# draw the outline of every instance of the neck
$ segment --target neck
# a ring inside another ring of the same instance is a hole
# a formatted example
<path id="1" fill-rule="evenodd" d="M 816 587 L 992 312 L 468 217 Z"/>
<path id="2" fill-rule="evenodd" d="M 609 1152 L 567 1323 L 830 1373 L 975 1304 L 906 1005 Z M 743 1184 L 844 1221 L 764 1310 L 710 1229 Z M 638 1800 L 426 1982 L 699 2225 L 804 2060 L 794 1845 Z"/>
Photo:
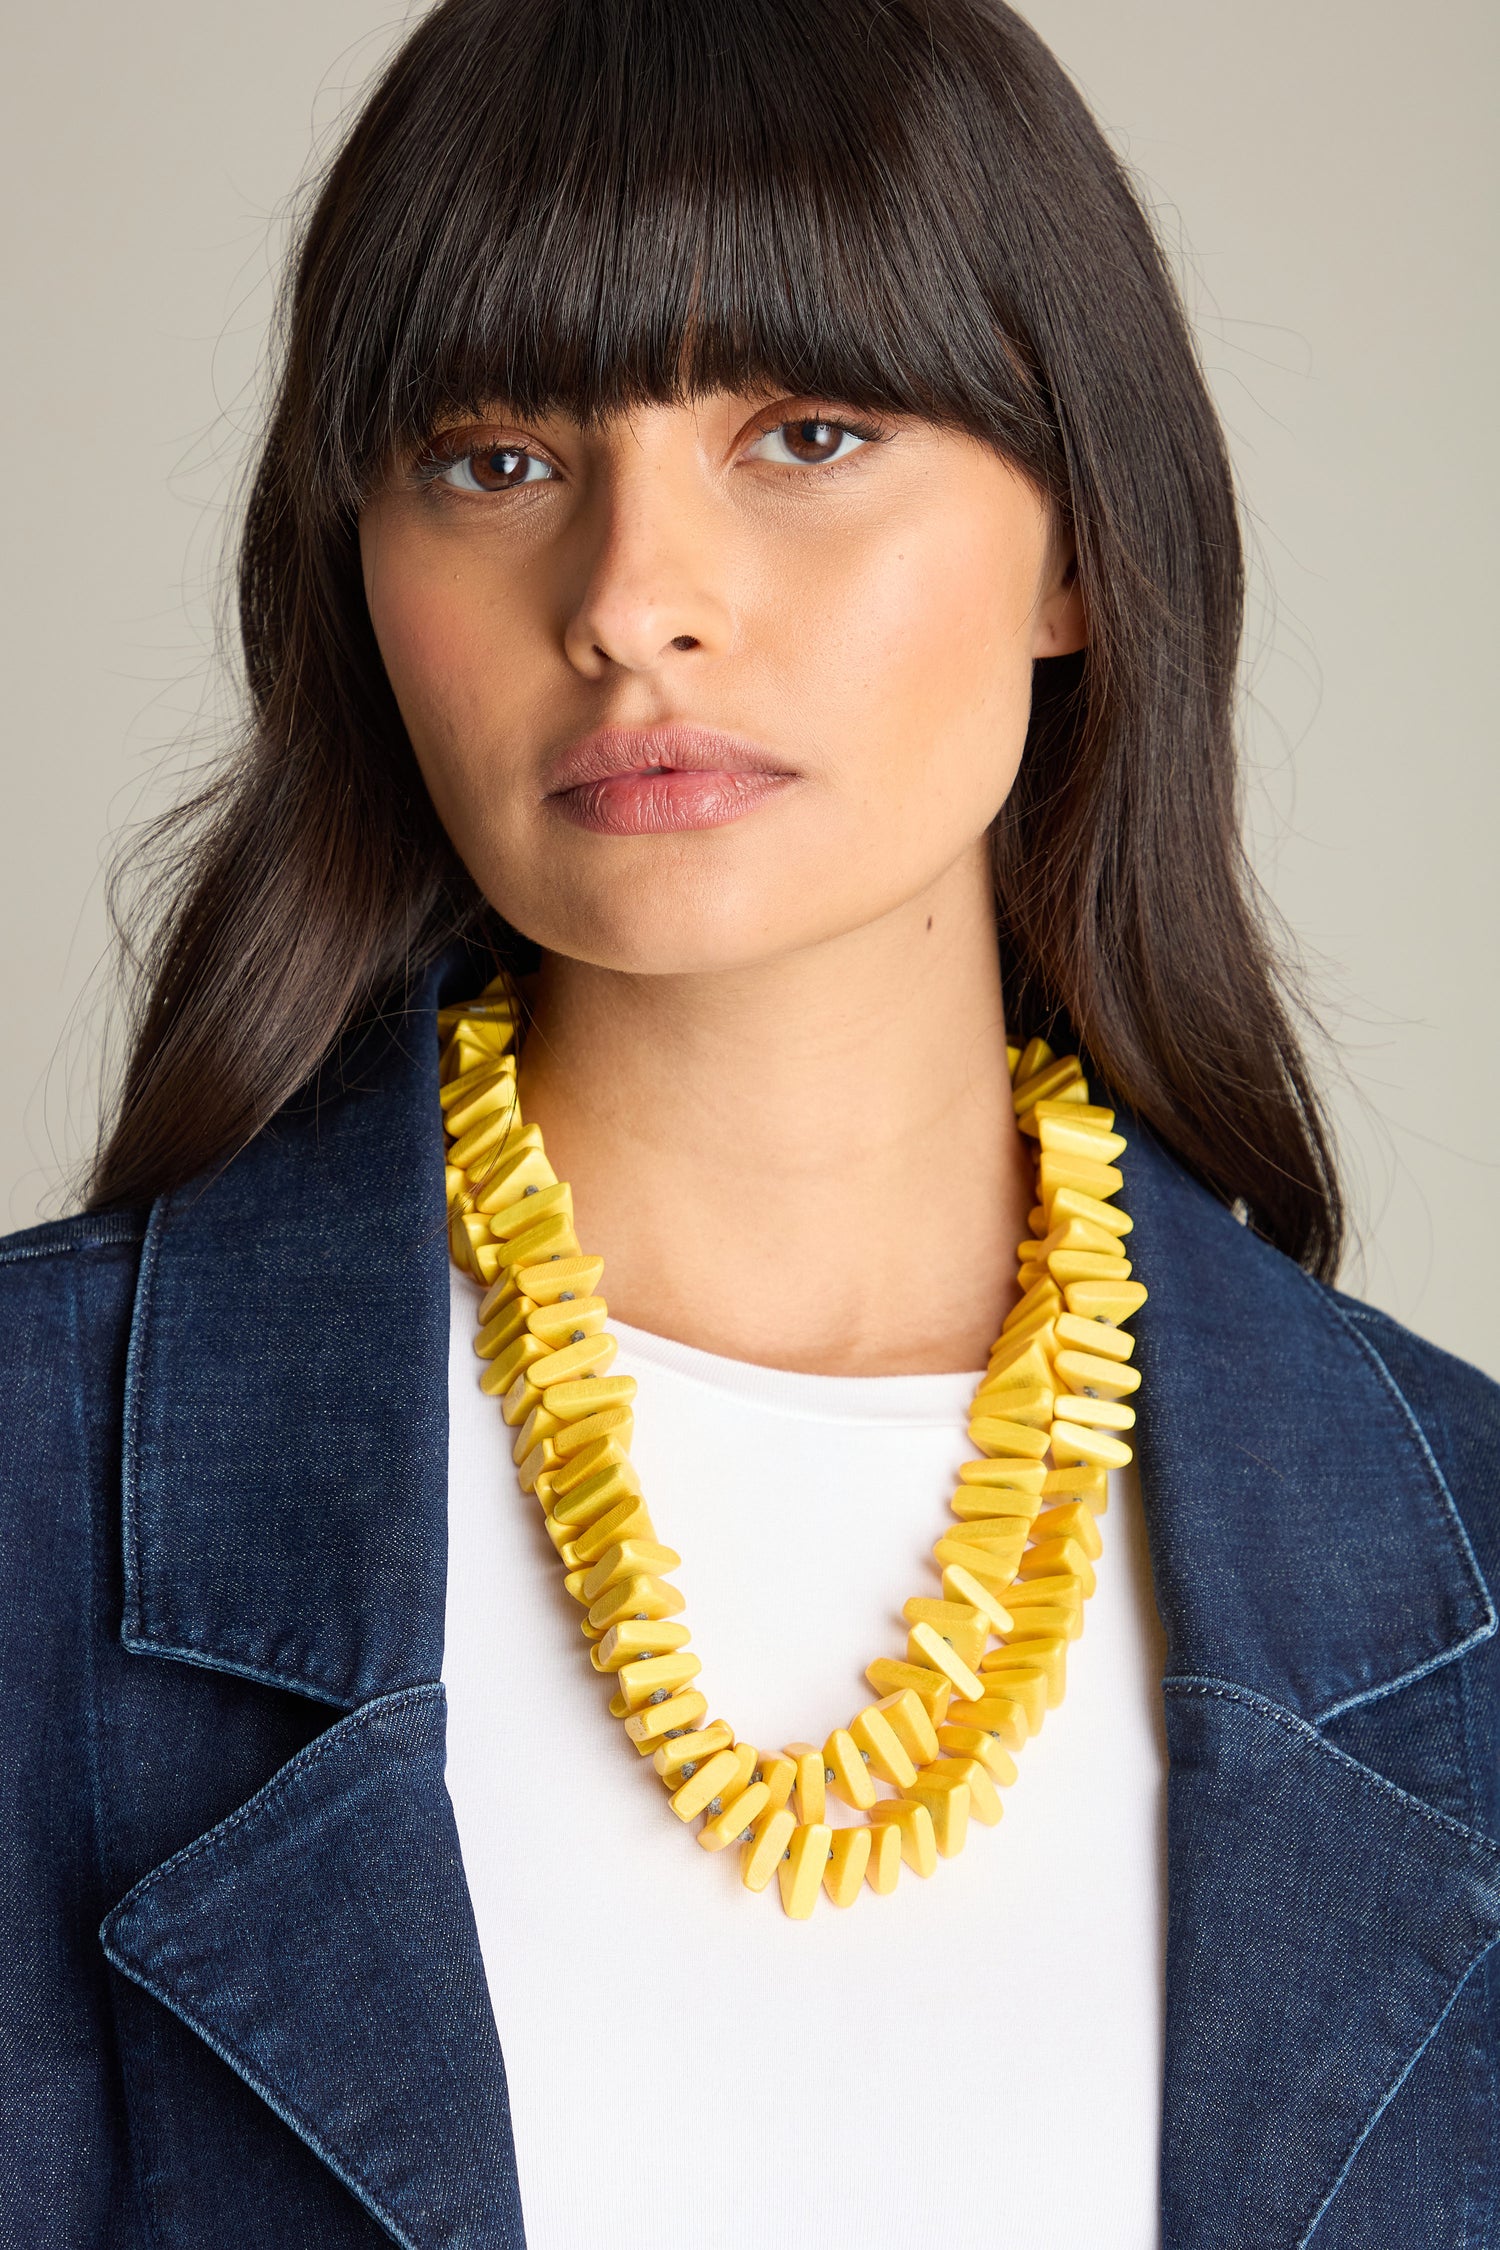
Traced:
<path id="1" fill-rule="evenodd" d="M 990 877 L 977 853 L 921 897 L 866 928 L 766 965 L 704 975 L 636 976 L 548 955 L 539 974 L 520 1068 L 522 1113 L 540 1124 L 555 1171 L 572 1183 L 581 1240 L 606 1260 L 605 1292 L 620 1321 L 723 1355 L 810 1373 L 867 1374 L 980 1369 L 1015 1290 L 1015 1252 L 1032 1198 L 1031 1163 L 1012 1116 Z"/>

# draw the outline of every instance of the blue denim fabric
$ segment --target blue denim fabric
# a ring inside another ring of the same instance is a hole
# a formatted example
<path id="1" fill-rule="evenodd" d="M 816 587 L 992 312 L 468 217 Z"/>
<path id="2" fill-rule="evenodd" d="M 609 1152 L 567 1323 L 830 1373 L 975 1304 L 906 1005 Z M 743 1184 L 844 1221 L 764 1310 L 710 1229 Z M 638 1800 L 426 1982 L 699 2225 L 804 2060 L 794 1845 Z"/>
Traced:
<path id="1" fill-rule="evenodd" d="M 417 2250 L 518 2250 L 524 2239 L 505 2084 L 443 1773 L 442 1635 L 446 1557 L 446 1273 L 432 1007 L 475 979 L 455 961 L 221 1172 L 145 1212 L 75 1219 L 0 1244 L 0 1821 L 0 2245 L 88 2250 L 323 2250 L 393 2241 Z M 1137 1323 L 1146 1387 L 1139 1448 L 1156 1590 L 1168 1638 L 1169 1924 L 1162 2175 L 1163 2250 L 1472 2250 L 1500 2242 L 1500 1750 L 1500 1641 L 1487 1584 L 1500 1583 L 1500 1390 L 1470 1369 L 1303 1275 L 1247 1232 L 1139 1131 L 1128 1155 L 1138 1269 L 1153 1294 Z M 601 2180 L 600 2234 L 623 2220 Z M 765 2239 L 786 2239 L 779 2200 Z"/>

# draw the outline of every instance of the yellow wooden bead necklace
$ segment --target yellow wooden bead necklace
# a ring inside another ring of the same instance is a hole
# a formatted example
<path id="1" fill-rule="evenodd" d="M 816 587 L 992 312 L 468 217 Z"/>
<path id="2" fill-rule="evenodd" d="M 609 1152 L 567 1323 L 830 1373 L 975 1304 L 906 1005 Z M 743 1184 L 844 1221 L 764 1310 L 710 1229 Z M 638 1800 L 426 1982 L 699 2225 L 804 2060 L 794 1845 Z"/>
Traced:
<path id="1" fill-rule="evenodd" d="M 902 1864 L 924 1877 L 963 1848 L 970 1819 L 995 1825 L 1017 1752 L 1063 1695 L 1066 1652 L 1093 1589 L 1109 1470 L 1130 1462 L 1133 1339 L 1121 1327 L 1146 1298 L 1121 1247 L 1132 1221 L 1113 1202 L 1122 1184 L 1113 1112 L 1092 1105 L 1080 1065 L 1037 1040 L 1008 1054 L 1019 1126 L 1038 1143 L 1037 1204 L 1018 1254 L 1021 1297 L 1005 1320 L 969 1412 L 976 1457 L 963 1463 L 951 1505 L 956 1522 L 932 1547 L 941 1591 L 907 1601 L 905 1656 L 876 1658 L 865 1671 L 876 1697 L 820 1745 L 798 1741 L 768 1753 L 709 1713 L 672 1574 L 681 1558 L 658 1539 L 629 1456 L 635 1379 L 609 1372 L 616 1350 L 599 1287 L 604 1261 L 584 1254 L 574 1232 L 571 1190 L 550 1169 L 536 1125 L 524 1125 L 517 1106 L 514 1009 L 500 978 L 475 1003 L 439 1012 L 450 1241 L 455 1262 L 487 1287 L 478 1311 L 482 1390 L 499 1398 L 523 1489 L 536 1493 L 597 1669 L 614 1684 L 610 1710 L 667 1787 L 671 1808 L 711 1853 L 739 1844 L 744 1886 L 760 1892 L 775 1874 L 785 1913 L 806 1919 L 822 1892 L 837 1906 L 895 1889 Z M 832 1797 L 855 1818 L 837 1825 L 826 1818 Z"/>

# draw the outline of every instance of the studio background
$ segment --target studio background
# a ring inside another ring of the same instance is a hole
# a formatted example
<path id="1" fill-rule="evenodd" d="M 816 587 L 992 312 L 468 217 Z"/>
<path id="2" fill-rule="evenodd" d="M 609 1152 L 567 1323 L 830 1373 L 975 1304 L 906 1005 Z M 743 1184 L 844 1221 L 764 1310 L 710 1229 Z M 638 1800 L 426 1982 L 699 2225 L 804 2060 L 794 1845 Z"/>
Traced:
<path id="1" fill-rule="evenodd" d="M 1488 0 L 1440 0 L 1420 15 L 1382 0 L 1037 0 L 1029 10 L 1136 171 L 1178 266 L 1234 452 L 1253 545 L 1245 721 L 1253 857 L 1304 958 L 1313 1001 L 1336 1046 L 1324 1063 L 1360 1237 L 1345 1282 L 1438 1342 L 1500 1375 L 1499 793 L 1492 700 L 1497 500 L 1495 105 L 1500 16 Z M 226 612 L 220 571 L 262 390 L 273 285 L 297 187 L 418 9 L 354 0 L 55 1 L 11 14 L 3 95 L 8 355 L 0 381 L 10 451 L 2 581 L 6 726 L 0 741 L 0 1224 L 18 1227 L 73 1207 L 93 1128 L 113 1009 L 104 875 L 119 840 L 200 772 L 234 718 L 234 686 L 218 659 Z"/>

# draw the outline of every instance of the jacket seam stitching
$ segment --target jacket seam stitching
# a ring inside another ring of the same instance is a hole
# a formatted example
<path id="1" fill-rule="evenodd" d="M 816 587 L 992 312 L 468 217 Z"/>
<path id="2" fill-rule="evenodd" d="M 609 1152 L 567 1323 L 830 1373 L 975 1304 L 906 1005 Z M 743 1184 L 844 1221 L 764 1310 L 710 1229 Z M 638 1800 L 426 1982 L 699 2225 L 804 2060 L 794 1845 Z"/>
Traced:
<path id="1" fill-rule="evenodd" d="M 1413 1683 L 1445 1663 L 1454 1661 L 1496 1634 L 1500 1619 L 1456 1502 L 1421 1423 L 1384 1359 L 1332 1296 L 1298 1268 L 1297 1273 L 1347 1335 L 1394 1400 L 1425 1463 L 1439 1503 L 1439 1519 L 1451 1547 L 1467 1569 L 1473 1591 L 1482 1598 L 1484 1621 L 1455 1645 L 1428 1658 L 1393 1678 L 1339 1700 L 1317 1714 L 1317 1725 Z"/>
<path id="2" fill-rule="evenodd" d="M 1306 2250 L 1350 2173 L 1362 2147 L 1442 2029 L 1472 1976 L 1499 1940 L 1491 1935 L 1471 1956 L 1443 2007 L 1404 2066 L 1382 2095 L 1356 2135 L 1343 2164 L 1298 2242 L 1297 2250 Z"/>
<path id="3" fill-rule="evenodd" d="M 1418 1798 L 1328 1740 L 1315 1724 L 1259 1695 L 1230 1683 L 1193 1676 L 1171 1676 L 1163 1681 L 1163 1694 L 1229 1701 L 1253 1710 L 1292 1734 L 1307 1741 L 1349 1771 L 1370 1791 L 1382 1794 L 1486 1853 L 1500 1871 L 1500 1842 Z"/>
<path id="4" fill-rule="evenodd" d="M 160 1241 L 165 1229 L 172 1199 L 169 1191 L 153 1205 L 144 1235 L 126 1358 L 122 1451 L 122 1610 L 120 1637 L 128 1648 L 130 1624 L 144 1625 L 144 1609 L 138 1529 L 139 1460 L 141 1405 L 145 1384 L 145 1365 L 150 1348 L 149 1332 Z"/>
<path id="5" fill-rule="evenodd" d="M 327 1756 L 337 1750 L 355 1729 L 407 1703 L 445 1697 L 442 1683 L 436 1682 L 390 1692 L 357 1708 L 299 1752 L 238 1809 L 141 1878 L 107 1915 L 100 1933 L 174 1871 L 211 1852 L 243 1822 L 256 1816 Z M 116 1947 L 112 1955 L 123 1963 L 124 1957 Z M 111 1950 L 109 1939 L 105 1939 L 106 1950 Z"/>
<path id="6" fill-rule="evenodd" d="M 285 1690 L 328 1705 L 346 1714 L 359 1707 L 360 1697 L 350 1698 L 343 1688 L 289 1670 L 273 1669 L 201 1649 L 130 1634 L 122 1629 L 122 1644 L 128 1653 L 184 1662 L 205 1670 L 251 1680 L 257 1684 Z M 427 1682 L 403 1683 L 403 1687 L 431 1685 Z"/>
<path id="7" fill-rule="evenodd" d="M 118 1231 L 110 1230 L 75 1240 L 25 1247 L 0 1247 L 0 1265 L 20 1264 L 76 1255 L 96 1249 L 126 1245 L 141 1238 L 142 1230 L 134 1225 L 122 1225 Z"/>

